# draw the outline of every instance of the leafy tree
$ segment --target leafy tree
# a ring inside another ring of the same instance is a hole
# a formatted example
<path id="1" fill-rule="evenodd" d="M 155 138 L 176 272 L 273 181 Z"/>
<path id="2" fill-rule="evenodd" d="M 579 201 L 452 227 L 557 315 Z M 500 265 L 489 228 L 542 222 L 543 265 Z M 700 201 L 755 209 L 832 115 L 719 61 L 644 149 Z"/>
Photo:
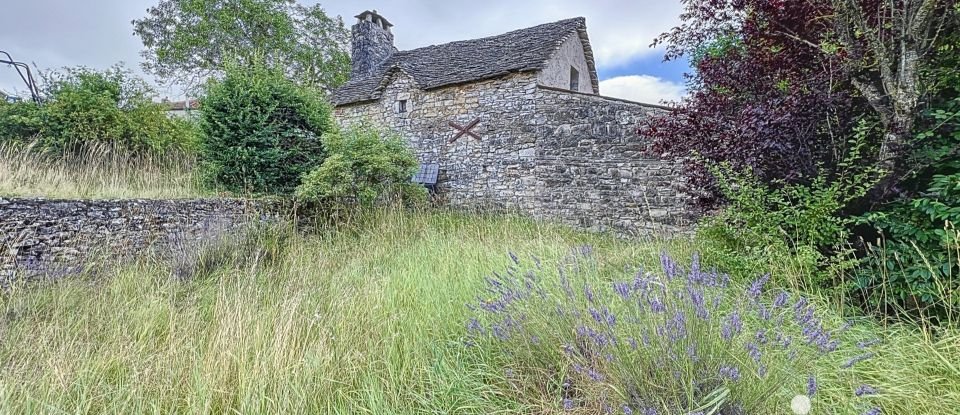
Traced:
<path id="1" fill-rule="evenodd" d="M 325 157 L 320 138 L 335 131 L 330 108 L 316 90 L 302 87 L 286 78 L 279 69 L 269 68 L 254 61 L 253 65 L 228 64 L 223 79 L 209 84 L 205 98 L 201 100 L 201 127 L 204 133 L 200 154 L 205 180 L 215 188 L 242 193 L 286 194 L 292 191 L 299 182 L 301 176 L 319 166 Z"/>
<path id="2" fill-rule="evenodd" d="M 188 121 L 168 118 L 163 105 L 153 102 L 155 93 L 144 81 L 119 64 L 103 72 L 81 67 L 48 72 L 42 76 L 43 84 L 41 90 L 44 100 L 42 106 L 31 102 L 20 102 L 0 105 L 0 138 L 16 140 L 38 140 L 41 147 L 48 150 L 63 151 L 94 142 L 114 144 L 132 151 L 162 151 L 174 147 L 187 148 L 195 145 L 196 131 Z"/>
<path id="3" fill-rule="evenodd" d="M 654 139 L 653 150 L 688 156 L 687 173 L 694 187 L 707 190 L 699 199 L 704 206 L 714 206 L 720 201 L 721 193 L 707 165 L 728 162 L 735 171 L 748 171 L 766 183 L 795 183 L 826 174 L 844 155 L 845 136 L 854 126 L 851 116 L 857 105 L 843 79 L 837 58 L 796 40 L 794 36 L 812 36 L 830 29 L 830 23 L 814 18 L 829 11 L 824 1 L 783 2 L 718 0 L 705 2 L 686 1 L 686 11 L 681 17 L 683 24 L 658 38 L 655 44 L 667 43 L 667 59 L 690 58 L 695 72 L 688 76 L 690 96 L 679 104 L 674 114 L 652 120 L 642 131 Z"/>
<path id="4" fill-rule="evenodd" d="M 418 166 L 417 159 L 398 136 L 385 134 L 365 126 L 350 129 L 340 135 L 330 135 L 325 138 L 325 147 L 329 155 L 322 165 L 304 176 L 302 184 L 296 189 L 296 194 L 301 200 L 317 201 L 334 205 L 350 205 L 371 206 L 379 202 L 398 200 L 417 203 L 426 199 L 426 189 L 410 181 Z"/>
<path id="5" fill-rule="evenodd" d="M 937 49 L 956 28 L 957 7 L 944 0 L 815 0 L 805 1 L 721 0 L 699 1 L 686 0 L 681 25 L 656 40 L 667 45 L 667 59 L 690 57 L 696 71 L 690 78 L 691 97 L 680 103 L 676 115 L 655 121 L 643 130 L 655 139 L 654 150 L 692 155 L 700 159 L 689 168 L 692 183 L 710 188 L 712 180 L 701 161 L 728 162 L 739 168 L 748 168 L 764 181 L 805 182 L 833 169 L 846 151 L 844 146 L 856 121 L 866 117 L 878 120 L 880 130 L 872 142 L 873 149 L 865 160 L 885 169 L 887 175 L 874 199 L 887 199 L 903 177 L 904 161 L 913 144 L 906 141 L 935 80 L 923 75 Z M 702 200 L 710 205 L 717 201 L 716 187 Z"/>
<path id="6" fill-rule="evenodd" d="M 274 67 L 282 69 L 287 76 L 303 84 L 324 89 L 331 89 L 346 81 L 350 68 L 348 49 L 349 36 L 341 19 L 328 17 L 319 5 L 306 7 L 289 0 L 160 0 L 159 4 L 147 10 L 148 16 L 133 21 L 134 33 L 140 37 L 145 47 L 143 53 L 145 70 L 171 83 L 195 86 L 208 77 L 221 75 L 228 60 L 250 65 L 255 59 Z"/>

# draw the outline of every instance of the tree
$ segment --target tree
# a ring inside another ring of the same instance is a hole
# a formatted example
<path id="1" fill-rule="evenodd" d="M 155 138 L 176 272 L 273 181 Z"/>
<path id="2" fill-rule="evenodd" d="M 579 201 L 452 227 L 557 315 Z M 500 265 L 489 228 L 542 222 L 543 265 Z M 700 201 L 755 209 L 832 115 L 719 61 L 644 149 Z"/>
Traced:
<path id="1" fill-rule="evenodd" d="M 42 149 L 55 151 L 73 151 L 91 143 L 108 144 L 136 152 L 160 152 L 177 148 L 182 149 L 193 148 L 197 133 L 189 121 L 169 118 L 163 105 L 152 101 L 156 94 L 145 82 L 120 64 L 100 72 L 84 67 L 66 68 L 60 71 L 49 71 L 41 74 L 42 84 L 40 89 L 44 99 L 42 106 L 31 101 L 0 104 L 0 140 L 35 140 Z"/>
<path id="2" fill-rule="evenodd" d="M 878 202 L 890 197 L 902 178 L 907 154 L 911 151 L 914 124 L 929 93 L 932 80 L 923 76 L 937 49 L 947 37 L 943 34 L 956 30 L 957 6 L 946 0 L 720 0 L 698 1 L 686 0 L 681 25 L 654 41 L 667 43 L 667 59 L 690 56 L 697 73 L 690 77 L 691 91 L 673 119 L 657 120 L 644 130 L 655 139 L 654 149 L 698 156 L 707 162 L 729 162 L 736 168 L 748 168 L 765 181 L 804 182 L 819 174 L 828 174 L 845 151 L 845 141 L 857 120 L 877 120 L 880 131 L 866 160 L 885 171 L 886 178 L 872 196 Z M 695 184 L 708 185 L 711 177 L 695 164 L 690 170 Z"/>
<path id="3" fill-rule="evenodd" d="M 690 96 L 678 104 L 675 112 L 665 117 L 653 119 L 641 131 L 654 139 L 653 151 L 689 156 L 686 171 L 694 188 L 706 190 L 698 200 L 709 208 L 719 203 L 720 192 L 707 166 L 727 162 L 736 171 L 747 170 L 765 183 L 799 183 L 827 171 L 844 158 L 845 135 L 853 128 L 850 115 L 858 104 L 853 98 L 848 83 L 844 84 L 837 58 L 796 39 L 797 36 L 812 37 L 831 28 L 829 22 L 817 18 L 830 10 L 824 0 L 773 2 L 762 0 L 712 0 L 707 2 L 687 1 L 682 25 L 660 36 L 654 44 L 667 43 L 667 59 L 690 58 L 695 72 L 688 76 Z"/>
<path id="4" fill-rule="evenodd" d="M 222 75 L 228 60 L 247 65 L 257 58 L 269 65 L 280 69 L 289 77 L 304 85 L 330 90 L 346 81 L 350 68 L 348 49 L 349 35 L 341 19 L 328 17 L 319 5 L 306 7 L 289 0 L 160 0 L 159 4 L 148 9 L 146 17 L 132 21 L 134 32 L 144 42 L 144 69 L 169 83 L 195 87 L 208 77 Z"/>
<path id="5" fill-rule="evenodd" d="M 287 78 L 279 69 L 267 67 L 257 62 L 256 57 L 250 65 L 228 63 L 223 79 L 211 82 L 201 103 L 201 127 L 204 133 L 200 147 L 200 159 L 205 180 L 213 187 L 238 193 L 289 194 L 298 185 L 302 175 L 321 165 L 325 158 L 321 138 L 336 131 L 330 108 L 314 88 L 302 88 Z"/>
<path id="6" fill-rule="evenodd" d="M 889 172 L 882 192 L 889 193 L 902 177 L 914 127 L 922 109 L 923 100 L 931 90 L 929 80 L 921 77 L 924 67 L 929 64 L 943 36 L 951 29 L 956 29 L 956 19 L 960 14 L 960 6 L 948 0 L 832 0 L 836 38 L 846 56 L 843 61 L 852 83 L 870 105 L 882 123 L 885 131 L 879 149 L 878 158 L 880 166 Z"/>

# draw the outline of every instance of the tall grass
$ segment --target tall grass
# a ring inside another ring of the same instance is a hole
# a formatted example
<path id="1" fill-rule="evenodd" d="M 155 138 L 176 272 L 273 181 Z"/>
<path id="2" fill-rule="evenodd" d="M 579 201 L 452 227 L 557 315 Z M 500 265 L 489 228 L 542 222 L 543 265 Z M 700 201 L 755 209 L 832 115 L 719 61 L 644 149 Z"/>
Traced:
<path id="1" fill-rule="evenodd" d="M 565 366 L 565 360 L 522 359 L 499 347 L 468 347 L 469 304 L 485 294 L 485 277 L 512 264 L 508 250 L 525 259 L 535 254 L 543 264 L 557 264 L 574 246 L 589 245 L 593 249 L 596 285 L 604 285 L 634 266 L 657 267 L 662 249 L 688 259 L 697 247 L 685 241 L 624 241 L 516 219 L 433 213 L 380 212 L 350 225 L 309 234 L 271 229 L 255 229 L 250 235 L 174 260 L 146 259 L 108 275 L 35 287 L 17 286 L 0 298 L 0 413 L 189 413 L 483 414 L 500 413 L 594 413 L 598 408 L 564 409 L 563 395 L 549 385 L 562 382 L 551 369 Z M 846 356 L 858 351 L 852 340 L 880 336 L 875 356 L 840 372 L 841 358 L 822 362 L 822 390 L 815 399 L 826 399 L 826 413 L 860 413 L 863 399 L 853 396 L 858 382 L 869 382 L 881 392 L 871 399 L 887 413 L 941 414 L 960 407 L 959 333 L 948 330 L 936 336 L 906 327 L 881 327 L 866 320 L 845 332 Z M 837 312 L 827 311 L 829 324 L 840 325 L 844 320 Z M 513 376 L 527 367 L 543 377 Z M 788 403 L 773 412 L 788 413 Z"/>
<path id="2" fill-rule="evenodd" d="M 188 198 L 206 195 L 198 184 L 194 171 L 195 157 L 187 152 L 173 151 L 163 154 L 133 154 L 123 148 L 103 143 L 81 145 L 76 151 L 60 154 L 53 154 L 38 149 L 36 143 L 26 144 L 7 142 L 0 144 L 0 196 L 63 198 L 92 198 L 97 199 L 120 198 Z"/>

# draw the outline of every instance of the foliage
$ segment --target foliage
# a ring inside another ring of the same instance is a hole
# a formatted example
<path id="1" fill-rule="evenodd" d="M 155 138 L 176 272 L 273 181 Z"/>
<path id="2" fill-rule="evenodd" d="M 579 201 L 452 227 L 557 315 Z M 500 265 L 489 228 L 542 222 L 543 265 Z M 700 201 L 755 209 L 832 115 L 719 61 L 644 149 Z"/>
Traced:
<path id="1" fill-rule="evenodd" d="M 768 185 L 747 172 L 737 172 L 728 164 L 721 164 L 711 168 L 712 175 L 719 178 L 718 187 L 728 203 L 715 215 L 706 219 L 699 232 L 699 236 L 712 243 L 713 255 L 727 256 L 739 260 L 746 259 L 746 264 L 724 264 L 738 268 L 754 268 L 771 262 L 776 258 L 787 258 L 798 261 L 798 267 L 807 269 L 815 280 L 794 282 L 808 289 L 836 283 L 824 279 L 851 265 L 843 249 L 850 234 L 849 230 L 855 219 L 842 214 L 851 201 L 864 197 L 880 175 L 875 169 L 858 166 L 866 128 L 862 123 L 858 128 L 858 138 L 848 144 L 850 151 L 838 165 L 842 174 L 834 177 L 818 176 L 808 184 L 780 183 L 778 187 Z"/>
<path id="2" fill-rule="evenodd" d="M 598 300 L 618 311 L 630 306 L 613 292 L 611 282 L 629 278 L 638 265 L 660 277 L 659 252 L 668 248 L 673 258 L 691 258 L 694 247 L 686 241 L 629 240 L 583 232 L 519 218 L 394 209 L 363 213 L 353 224 L 306 232 L 259 230 L 226 247 L 202 251 L 196 259 L 147 258 L 99 273 L 91 280 L 80 278 L 35 285 L 15 284 L 0 295 L 0 413 L 20 414 L 73 413 L 133 414 L 138 413 L 211 413 L 274 414 L 282 413 L 485 414 L 603 414 L 600 402 L 620 403 L 612 383 L 591 382 L 575 373 L 561 346 L 575 335 L 574 326 L 561 344 L 546 341 L 558 331 L 529 332 L 542 338 L 541 344 L 509 349 L 493 338 L 467 348 L 463 342 L 473 339 L 464 323 L 474 314 L 462 305 L 496 298 L 485 290 L 484 276 L 513 264 L 505 251 L 511 248 L 526 268 L 534 269 L 533 254 L 545 269 L 537 271 L 547 287 L 573 246 L 592 245 L 592 258 L 581 260 L 582 272 L 568 277 L 596 288 Z M 867 404 L 879 406 L 885 414 L 943 415 L 945 408 L 960 407 L 960 331 L 946 326 L 939 336 L 897 324 L 882 325 L 859 317 L 852 326 L 832 307 L 810 297 L 824 328 L 850 328 L 831 332 L 840 348 L 802 368 L 786 384 L 794 394 L 807 393 L 806 380 L 813 373 L 818 387 L 812 401 L 817 412 L 859 415 Z M 746 356 L 737 388 L 755 384 L 752 359 Z M 745 313 L 740 342 L 755 334 L 755 313 Z M 770 373 L 789 364 L 763 351 Z M 858 398 L 854 391 L 863 383 L 878 389 L 879 394 Z M 790 414 L 789 400 L 762 414 Z M 725 292 L 729 299 L 740 297 L 744 288 L 731 285 Z M 575 394 L 574 410 L 564 411 L 565 393 Z M 530 319 L 549 314 L 553 306 L 530 310 Z M 776 287 L 766 288 L 762 304 L 780 294 Z M 867 353 L 876 355 L 839 370 L 849 360 Z M 563 386 L 563 376 L 574 378 L 575 391 Z M 544 328 L 559 328 L 565 321 L 547 322 Z M 809 348 L 799 336 L 792 341 L 801 349 Z M 585 324 L 597 327 L 585 308 Z M 618 324 L 628 325 L 626 314 L 618 314 Z M 792 308 L 785 318 L 786 325 L 793 321 Z M 634 353 L 624 341 L 624 356 Z M 651 379 L 664 376 L 654 369 Z"/>
<path id="3" fill-rule="evenodd" d="M 161 0 L 157 6 L 149 8 L 147 16 L 133 21 L 134 33 L 140 37 L 146 49 L 141 53 L 145 59 L 144 68 L 149 72 L 171 83 L 189 86 L 196 85 L 208 77 L 221 75 L 230 60 L 246 64 L 262 61 L 271 66 L 280 69 L 289 77 L 308 86 L 329 90 L 345 82 L 349 73 L 350 63 L 348 51 L 349 35 L 340 18 L 330 18 L 319 5 L 303 6 L 291 0 Z"/>
<path id="4" fill-rule="evenodd" d="M 950 308 L 960 308 L 960 296 L 955 295 L 960 289 L 960 237 L 956 227 L 960 222 L 960 173 L 950 175 L 939 175 L 934 177 L 926 194 L 910 201 L 898 202 L 888 210 L 869 213 L 863 217 L 863 221 L 879 229 L 885 239 L 880 247 L 871 247 L 865 260 L 866 267 L 857 274 L 855 289 L 863 290 L 874 305 L 879 305 L 889 312 L 905 311 L 940 317 Z"/>
<path id="5" fill-rule="evenodd" d="M 335 132 L 330 108 L 316 90 L 302 87 L 286 78 L 282 72 L 260 65 L 230 65 L 223 80 L 210 82 L 206 96 L 201 101 L 201 127 L 204 134 L 200 154 L 204 180 L 215 188 L 242 193 L 247 192 L 273 194 L 291 193 L 299 182 L 301 176 L 319 166 L 325 160 L 321 138 Z"/>
<path id="6" fill-rule="evenodd" d="M 886 201 L 895 195 L 913 145 L 907 138 L 923 108 L 919 104 L 932 98 L 943 72 L 931 69 L 944 65 L 934 52 L 950 46 L 960 28 L 955 17 L 960 10 L 948 1 L 881 2 L 874 0 L 817 0 L 797 2 L 756 0 L 687 1 L 680 26 L 660 36 L 654 44 L 666 43 L 668 60 L 691 56 L 695 72 L 689 76 L 690 96 L 679 103 L 675 114 L 653 120 L 642 131 L 655 139 L 653 151 L 695 156 L 709 162 L 729 162 L 737 169 L 749 169 L 764 182 L 802 183 L 822 173 L 831 174 L 845 151 L 846 137 L 851 136 L 857 120 L 877 120 L 882 127 L 865 148 L 863 161 L 884 169 L 885 178 L 870 195 L 870 201 Z M 693 184 L 709 189 L 700 201 L 710 207 L 720 202 L 713 178 L 696 159 L 687 168 Z"/>
<path id="7" fill-rule="evenodd" d="M 168 118 L 163 104 L 153 103 L 154 92 L 146 83 L 121 66 L 117 65 L 105 71 L 98 71 L 82 67 L 68 68 L 61 72 L 45 73 L 43 89 L 44 101 L 41 106 L 27 101 L 0 104 L 0 140 L 31 141 L 36 139 L 41 148 L 57 152 L 69 150 L 85 144 L 98 143 L 117 145 L 136 152 L 159 152 L 174 148 L 189 149 L 196 145 L 197 135 L 195 127 L 188 120 Z"/>
<path id="8" fill-rule="evenodd" d="M 911 167 L 903 183 L 903 190 L 910 196 L 863 215 L 860 222 L 880 231 L 878 245 L 868 245 L 863 267 L 856 275 L 856 288 L 873 305 L 889 313 L 920 313 L 940 318 L 948 309 L 960 305 L 960 299 L 954 294 L 960 287 L 960 270 L 955 226 L 960 223 L 960 120 L 960 83 L 944 83 L 938 91 L 926 115 L 917 122 L 925 128 L 913 139 L 914 147 L 908 160 Z M 960 62 L 960 49 L 946 48 L 939 58 L 944 66 Z M 960 74 L 955 68 L 940 67 L 939 77 L 945 80 L 956 79 Z"/>
<path id="9" fill-rule="evenodd" d="M 689 94 L 669 116 L 653 118 L 641 130 L 654 139 L 653 151 L 693 157 L 688 159 L 686 173 L 694 187 L 707 190 L 698 199 L 703 206 L 713 207 L 723 200 L 718 185 L 706 167 L 711 164 L 728 163 L 736 170 L 747 170 L 765 183 L 803 183 L 819 175 L 832 173 L 845 151 L 846 139 L 854 128 L 853 115 L 862 112 L 862 104 L 853 99 L 849 83 L 844 81 L 837 55 L 826 54 L 815 44 L 811 45 L 801 39 L 816 37 L 831 30 L 830 22 L 819 17 L 829 13 L 827 1 L 776 2 L 760 1 L 688 1 L 680 26 L 660 36 L 654 44 L 667 43 L 667 59 L 690 57 L 694 72 L 687 77 Z"/>
<path id="10" fill-rule="evenodd" d="M 342 134 L 325 136 L 324 143 L 328 156 L 321 166 L 306 174 L 295 194 L 302 200 L 318 201 L 336 205 L 355 204 L 368 207 L 386 200 L 400 200 L 417 203 L 426 200 L 426 190 L 421 186 L 410 181 L 417 169 L 418 161 L 400 137 L 393 134 L 385 134 L 366 126 L 350 128 Z"/>

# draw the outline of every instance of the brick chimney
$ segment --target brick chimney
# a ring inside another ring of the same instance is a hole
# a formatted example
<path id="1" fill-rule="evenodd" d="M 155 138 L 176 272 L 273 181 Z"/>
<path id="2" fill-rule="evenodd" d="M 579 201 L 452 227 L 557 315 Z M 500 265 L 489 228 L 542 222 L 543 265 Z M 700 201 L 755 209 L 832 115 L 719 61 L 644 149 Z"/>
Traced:
<path id="1" fill-rule="evenodd" d="M 396 51 L 393 42 L 393 35 L 390 29 L 393 25 L 374 10 L 364 12 L 356 16 L 358 20 L 352 27 L 352 63 L 351 78 L 355 79 L 370 75 Z"/>

